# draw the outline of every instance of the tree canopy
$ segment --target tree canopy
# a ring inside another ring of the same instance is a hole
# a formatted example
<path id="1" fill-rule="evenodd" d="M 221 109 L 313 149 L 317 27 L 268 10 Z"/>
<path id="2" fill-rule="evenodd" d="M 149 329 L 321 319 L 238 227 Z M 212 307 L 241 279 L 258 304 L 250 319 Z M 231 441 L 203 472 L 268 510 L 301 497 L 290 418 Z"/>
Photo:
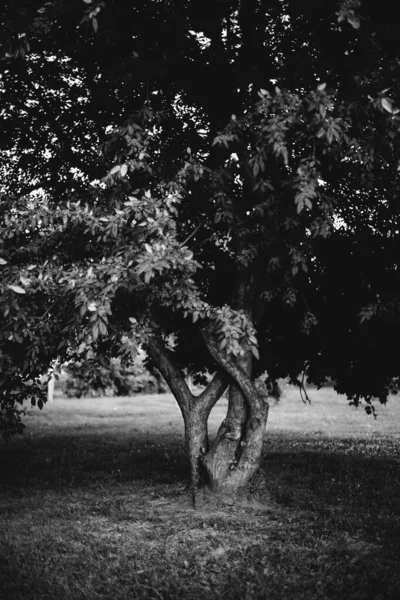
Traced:
<path id="1" fill-rule="evenodd" d="M 390 343 L 398 330 L 399 178 L 399 26 L 389 3 L 349 0 L 336 3 L 299 0 L 124 2 L 120 0 L 60 0 L 46 3 L 18 0 L 2 9 L 1 24 L 0 252 L 2 328 L 0 334 L 0 395 L 3 431 L 19 431 L 21 424 L 16 402 L 45 400 L 38 377 L 55 361 L 101 361 L 116 355 L 129 363 L 142 343 L 168 382 L 182 410 L 195 488 L 201 473 L 213 488 L 237 488 L 246 484 L 259 461 L 268 408 L 268 392 L 282 376 L 301 385 L 304 376 L 317 385 L 333 379 L 337 390 L 356 402 L 378 396 L 383 402 L 395 387 L 400 368 Z M 212 447 L 207 440 L 207 415 L 229 385 L 229 411 Z M 198 374 L 200 383 L 205 370 L 216 374 L 198 398 L 192 396 L 181 373 L 184 367 Z M 262 374 L 266 385 L 254 384 Z"/>

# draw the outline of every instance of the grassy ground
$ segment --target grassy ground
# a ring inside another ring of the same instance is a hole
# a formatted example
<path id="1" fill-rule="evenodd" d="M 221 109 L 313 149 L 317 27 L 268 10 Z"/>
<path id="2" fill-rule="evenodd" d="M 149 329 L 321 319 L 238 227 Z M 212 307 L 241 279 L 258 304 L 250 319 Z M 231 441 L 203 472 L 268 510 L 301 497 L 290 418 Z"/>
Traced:
<path id="1" fill-rule="evenodd" d="M 204 506 L 195 511 L 189 505 L 185 491 L 188 473 L 185 461 L 181 417 L 171 396 L 76 400 L 57 399 L 41 412 L 35 409 L 25 418 L 28 428 L 24 436 L 0 447 L 0 600 L 194 599 L 276 599 L 400 600 L 400 400 L 395 398 L 385 407 L 379 407 L 377 420 L 349 406 L 329 390 L 311 392 L 312 406 L 303 405 L 296 391 L 290 391 L 279 404 L 271 405 L 262 472 L 255 483 L 257 503 L 217 509 Z M 211 426 L 214 431 L 225 410 L 223 404 L 212 411 Z"/>

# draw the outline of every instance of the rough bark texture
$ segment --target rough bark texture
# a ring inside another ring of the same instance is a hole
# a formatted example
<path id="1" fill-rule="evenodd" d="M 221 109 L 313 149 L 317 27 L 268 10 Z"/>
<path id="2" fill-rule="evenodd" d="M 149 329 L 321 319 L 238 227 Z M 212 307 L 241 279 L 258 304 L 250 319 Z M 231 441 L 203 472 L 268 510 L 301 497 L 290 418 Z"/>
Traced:
<path id="1" fill-rule="evenodd" d="M 204 460 L 209 478 L 211 492 L 236 494 L 245 488 L 259 467 L 262 450 L 263 440 L 268 414 L 268 404 L 265 399 L 261 398 L 251 379 L 251 355 L 247 351 L 241 359 L 233 360 L 219 352 L 212 338 L 205 334 L 206 344 L 211 354 L 216 361 L 230 376 L 234 382 L 231 394 L 227 417 L 222 424 L 212 448 Z"/>
<path id="2" fill-rule="evenodd" d="M 215 440 L 209 453 L 204 457 L 204 461 L 209 481 L 209 486 L 212 490 L 221 489 L 225 486 L 230 478 L 233 469 L 236 462 L 239 446 L 242 439 L 245 424 L 248 411 L 246 401 L 239 387 L 231 382 L 229 390 L 229 398 L 227 414 L 219 429 Z M 246 356 L 243 361 L 247 368 L 251 370 L 251 357 Z"/>
<path id="3" fill-rule="evenodd" d="M 167 382 L 179 406 L 184 418 L 189 409 L 192 395 L 190 390 L 182 374 L 175 365 L 168 350 L 161 338 L 154 336 L 148 340 L 146 347 L 149 355 Z"/>
<path id="4" fill-rule="evenodd" d="M 259 394 L 252 381 L 253 357 L 250 348 L 244 348 L 241 356 L 233 357 L 218 349 L 212 334 L 204 330 L 203 335 L 207 348 L 218 365 L 231 379 L 227 416 L 221 425 L 210 452 L 204 458 L 204 464 L 206 468 L 211 492 L 234 495 L 246 488 L 251 478 L 259 467 L 268 412 L 268 403 Z M 235 289 L 232 298 L 232 307 L 245 313 L 252 323 L 256 292 L 256 282 L 252 268 L 246 267 L 239 262 Z M 239 237 L 237 240 L 239 256 L 244 241 Z"/>
<path id="5" fill-rule="evenodd" d="M 205 483 L 214 494 L 234 496 L 245 489 L 260 464 L 263 440 L 268 412 L 268 405 L 265 399 L 260 396 L 252 381 L 252 359 L 251 350 L 246 350 L 241 357 L 231 357 L 219 351 L 212 335 L 208 332 L 204 332 L 204 340 L 211 355 L 221 369 L 199 396 L 194 396 L 187 385 L 183 373 L 174 365 L 173 354 L 165 346 L 162 340 L 154 336 L 148 343 L 147 347 L 149 354 L 166 380 L 180 407 L 185 422 L 185 434 L 191 474 L 191 488 L 194 502 L 200 482 Z M 230 384 L 229 400 L 227 414 L 210 449 L 207 425 L 210 412 L 226 388 Z"/>
<path id="6" fill-rule="evenodd" d="M 229 382 L 229 377 L 222 371 L 217 373 L 199 396 L 194 396 L 190 390 L 181 371 L 174 365 L 172 353 L 168 351 L 161 339 L 154 336 L 148 341 L 147 349 L 150 356 L 167 382 L 178 403 L 183 416 L 185 427 L 185 436 L 190 466 L 192 495 L 194 500 L 201 479 L 202 461 L 209 449 L 208 428 L 208 419 L 210 412 L 225 390 Z"/>

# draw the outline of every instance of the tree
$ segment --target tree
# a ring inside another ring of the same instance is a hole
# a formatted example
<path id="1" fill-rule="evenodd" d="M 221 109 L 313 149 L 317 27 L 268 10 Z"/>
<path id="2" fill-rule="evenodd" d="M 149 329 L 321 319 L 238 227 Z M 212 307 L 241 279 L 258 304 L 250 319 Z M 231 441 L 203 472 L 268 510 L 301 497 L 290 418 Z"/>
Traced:
<path id="1" fill-rule="evenodd" d="M 355 402 L 377 396 L 384 402 L 398 375 L 398 365 L 386 348 L 397 322 L 398 254 L 398 91 L 397 77 L 399 53 L 397 30 L 376 26 L 375 11 L 394 24 L 394 16 L 373 2 L 350 0 L 337 4 L 294 0 L 142 3 L 71 1 L 40 3 L 21 0 L 3 11 L 2 113 L 3 135 L 0 153 L 2 184 L 0 257 L 2 266 L 1 399 L 6 430 L 21 428 L 15 401 L 45 402 L 38 378 L 52 360 L 106 360 L 117 355 L 129 364 L 141 343 L 169 385 L 183 414 L 194 496 L 201 482 L 217 494 L 235 494 L 246 489 L 260 462 L 268 409 L 268 392 L 282 376 L 302 386 L 304 374 L 317 385 L 333 377 L 337 388 Z M 228 412 L 211 447 L 207 435 L 207 415 L 229 386 Z M 182 374 L 187 367 L 204 383 L 204 371 L 215 374 L 198 397 L 192 395 Z M 255 383 L 266 372 L 266 386 Z"/>

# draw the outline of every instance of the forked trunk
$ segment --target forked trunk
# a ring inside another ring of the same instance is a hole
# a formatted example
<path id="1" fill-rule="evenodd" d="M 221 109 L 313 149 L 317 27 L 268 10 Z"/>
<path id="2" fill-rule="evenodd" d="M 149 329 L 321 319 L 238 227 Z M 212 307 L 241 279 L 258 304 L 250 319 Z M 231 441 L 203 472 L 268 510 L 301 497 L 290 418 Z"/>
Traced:
<path id="1" fill-rule="evenodd" d="M 211 354 L 221 368 L 200 396 L 194 396 L 189 389 L 181 372 L 175 367 L 171 354 L 160 340 L 154 337 L 148 344 L 148 351 L 168 383 L 181 409 L 184 420 L 186 441 L 191 473 L 191 485 L 193 500 L 200 485 L 205 485 L 213 494 L 235 496 L 245 490 L 250 480 L 259 467 L 268 412 L 268 404 L 265 398 L 261 398 L 252 381 L 252 357 L 250 351 L 246 351 L 243 356 L 233 359 L 219 352 L 212 338 L 205 335 L 205 342 Z M 208 418 L 211 410 L 221 396 L 229 383 L 230 390 L 227 414 L 210 449 L 207 428 Z"/>
<path id="2" fill-rule="evenodd" d="M 208 486 L 211 492 L 218 494 L 234 496 L 244 491 L 253 476 L 259 467 L 262 453 L 263 441 L 268 412 L 268 405 L 259 395 L 251 380 L 252 360 L 251 353 L 247 352 L 241 359 L 230 363 L 234 371 L 240 369 L 242 376 L 248 381 L 244 391 L 237 383 L 230 385 L 227 415 L 220 427 L 209 453 L 203 459 L 208 478 Z"/>

